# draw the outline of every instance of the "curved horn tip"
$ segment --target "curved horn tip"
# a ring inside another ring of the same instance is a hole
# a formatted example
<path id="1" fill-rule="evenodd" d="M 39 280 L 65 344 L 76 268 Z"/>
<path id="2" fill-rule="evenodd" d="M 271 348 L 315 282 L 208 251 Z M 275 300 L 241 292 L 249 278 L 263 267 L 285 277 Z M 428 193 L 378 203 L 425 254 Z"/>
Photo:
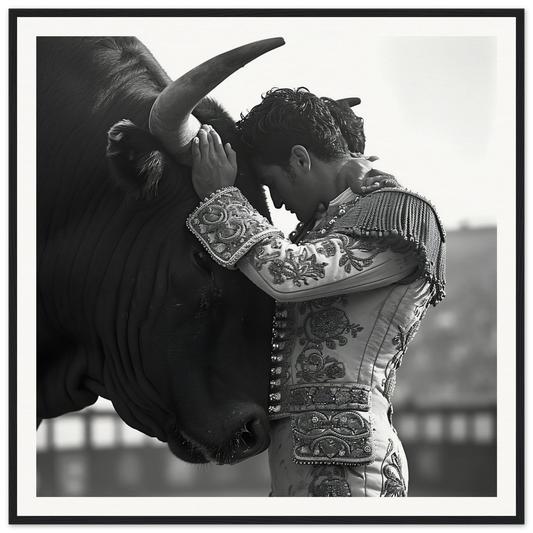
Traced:
<path id="1" fill-rule="evenodd" d="M 361 103 L 361 99 L 357 97 L 350 97 L 348 98 L 338 99 L 337 102 L 342 105 L 342 104 L 346 104 L 350 107 L 354 107 L 360 104 Z"/>
<path id="2" fill-rule="evenodd" d="M 277 47 L 286 44 L 284 38 L 282 37 L 272 37 L 274 38 L 259 39 L 261 40 L 254 41 L 248 44 L 249 47 L 249 45 L 260 44 L 266 44 L 270 43 L 273 47 Z"/>
<path id="3" fill-rule="evenodd" d="M 237 52 L 239 50 L 245 51 L 245 50 L 249 51 L 249 52 L 254 59 L 265 53 L 285 45 L 285 40 L 281 37 L 277 37 L 273 38 L 270 38 L 258 40 L 241 46 L 232 50 L 227 53 Z"/>
<path id="4" fill-rule="evenodd" d="M 273 43 L 277 43 L 279 47 L 283 45 L 287 43 L 286 42 L 283 37 L 275 37 L 277 38 L 266 39 L 272 41 Z"/>

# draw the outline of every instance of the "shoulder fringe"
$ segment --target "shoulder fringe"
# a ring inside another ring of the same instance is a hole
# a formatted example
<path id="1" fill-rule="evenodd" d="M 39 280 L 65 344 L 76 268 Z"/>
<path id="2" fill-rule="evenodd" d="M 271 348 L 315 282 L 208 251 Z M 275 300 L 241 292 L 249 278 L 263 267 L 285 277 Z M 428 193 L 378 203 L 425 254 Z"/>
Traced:
<path id="1" fill-rule="evenodd" d="M 433 296 L 430 303 L 435 307 L 445 296 L 445 263 L 446 257 L 445 242 L 446 234 L 436 211 L 429 201 L 417 194 L 404 189 L 393 188 L 379 190 L 360 198 L 346 214 L 338 219 L 336 227 L 337 231 L 344 228 L 359 236 L 382 237 L 398 236 L 402 240 L 413 244 L 420 267 L 416 273 L 403 282 L 409 283 L 423 276 L 430 282 L 433 288 Z"/>

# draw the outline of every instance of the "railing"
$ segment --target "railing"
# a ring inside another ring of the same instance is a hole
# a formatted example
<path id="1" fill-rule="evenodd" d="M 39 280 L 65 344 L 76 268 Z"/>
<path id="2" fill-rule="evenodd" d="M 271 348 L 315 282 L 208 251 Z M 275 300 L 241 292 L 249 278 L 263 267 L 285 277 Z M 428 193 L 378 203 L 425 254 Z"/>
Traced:
<path id="1" fill-rule="evenodd" d="M 270 485 L 266 453 L 235 466 L 201 466 L 189 465 L 176 459 L 165 445 L 130 428 L 112 411 L 93 408 L 43 422 L 37 433 L 38 496 L 268 496 Z M 496 492 L 496 407 L 463 409 L 402 409 L 394 418 L 394 424 L 403 442 L 409 462 L 411 496 L 494 496 Z"/>
<path id="2" fill-rule="evenodd" d="M 482 408 L 435 408 L 420 410 L 402 408 L 401 413 L 394 417 L 394 424 L 403 443 L 409 463 L 410 479 L 410 496 L 496 496 L 497 450 L 496 446 L 497 428 L 497 415 L 496 406 Z"/>
<path id="3" fill-rule="evenodd" d="M 431 443 L 438 442 L 458 445 L 463 444 L 488 445 L 496 442 L 496 406 L 483 408 L 478 407 L 464 408 L 445 408 L 445 407 L 417 409 L 403 407 L 398 415 L 393 415 L 394 424 L 404 443 L 418 442 Z"/>
<path id="4" fill-rule="evenodd" d="M 80 412 L 64 415 L 60 418 L 43 421 L 37 432 L 37 494 L 41 496 L 269 496 L 270 484 L 266 453 L 234 466 L 190 465 L 175 458 L 168 449 L 167 445 L 130 428 L 113 411 L 89 409 Z"/>

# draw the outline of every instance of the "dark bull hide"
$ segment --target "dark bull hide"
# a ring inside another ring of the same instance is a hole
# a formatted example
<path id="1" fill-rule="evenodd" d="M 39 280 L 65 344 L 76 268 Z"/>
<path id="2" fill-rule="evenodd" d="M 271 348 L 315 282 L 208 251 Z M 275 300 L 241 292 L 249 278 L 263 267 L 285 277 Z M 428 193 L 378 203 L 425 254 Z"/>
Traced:
<path id="1" fill-rule="evenodd" d="M 186 228 L 185 219 L 200 202 L 191 184 L 189 144 L 201 123 L 209 123 L 240 153 L 234 122 L 216 101 L 203 97 L 232 72 L 263 53 L 283 44 L 282 38 L 262 41 L 217 57 L 172 83 L 150 52 L 136 38 L 38 38 L 38 418 L 48 418 L 84 408 L 101 396 L 110 399 L 121 418 L 135 429 L 168 443 L 172 452 L 184 461 L 234 463 L 265 450 L 269 443 L 267 417 L 272 300 L 237 271 L 229 271 L 214 264 Z M 264 192 L 241 160 L 238 185 L 256 208 L 268 217 Z"/>

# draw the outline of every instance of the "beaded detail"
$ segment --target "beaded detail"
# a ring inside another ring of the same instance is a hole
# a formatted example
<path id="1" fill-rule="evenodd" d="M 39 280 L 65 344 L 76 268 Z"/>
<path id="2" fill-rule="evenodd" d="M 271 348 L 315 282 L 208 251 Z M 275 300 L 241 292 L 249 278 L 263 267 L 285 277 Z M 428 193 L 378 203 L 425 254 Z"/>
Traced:
<path id="1" fill-rule="evenodd" d="M 446 234 L 437 212 L 433 205 L 422 196 L 402 188 L 384 188 L 373 192 L 348 204 L 344 216 L 336 215 L 335 232 L 344 232 L 357 236 L 370 238 L 374 240 L 394 238 L 412 245 L 420 265 L 419 270 L 401 282 L 407 284 L 423 276 L 433 287 L 433 296 L 430 303 L 435 307 L 445 296 L 445 269 L 446 249 L 445 242 Z"/>
<path id="2" fill-rule="evenodd" d="M 282 233 L 271 225 L 266 218 L 259 214 L 236 187 L 226 187 L 217 191 L 204 200 L 187 219 L 187 226 L 203 245 L 215 262 L 225 267 L 232 267 L 256 244 L 269 235 L 282 235 Z"/>
<path id="3" fill-rule="evenodd" d="M 293 433 L 293 461 L 303 464 L 343 464 L 358 465 L 371 463 L 374 459 L 373 432 L 370 418 L 371 402 L 370 387 L 352 383 L 325 383 L 318 386 L 296 385 L 291 389 L 289 400 L 291 415 L 291 425 Z"/>
<path id="4" fill-rule="evenodd" d="M 294 385 L 290 392 L 289 401 L 291 407 L 291 411 L 295 413 L 318 409 L 335 410 L 342 410 L 353 409 L 361 411 L 370 411 L 371 402 L 370 387 L 368 386 L 351 383 L 324 383 L 319 385 Z"/>
<path id="5" fill-rule="evenodd" d="M 272 420 L 287 415 L 283 410 L 281 406 L 285 406 L 289 391 L 287 384 L 291 378 L 290 359 L 290 355 L 294 340 L 294 321 L 292 312 L 297 304 L 276 302 L 276 309 L 273 323 L 272 334 L 271 369 L 269 403 L 268 412 Z"/>
<path id="6" fill-rule="evenodd" d="M 293 461 L 300 464 L 336 464 L 363 465 L 372 463 L 374 458 L 373 434 L 370 421 L 357 411 L 326 412 L 322 411 L 312 412 L 313 411 L 297 416 L 291 416 L 291 425 L 293 433 Z"/>
<path id="7" fill-rule="evenodd" d="M 353 339 L 364 329 L 357 324 L 351 324 L 343 310 L 333 306 L 334 303 L 343 303 L 344 296 L 340 295 L 295 304 L 277 302 L 273 326 L 272 362 L 269 401 L 269 414 L 271 419 L 290 416 L 293 435 L 293 461 L 302 464 L 342 464 L 354 466 L 368 464 L 374 461 L 374 449 L 371 416 L 371 400 L 370 387 L 366 385 L 335 381 L 344 376 L 344 365 L 331 355 L 322 355 L 322 348 L 334 349 L 345 344 L 347 339 L 342 335 L 348 332 Z M 295 330 L 295 312 L 306 312 L 307 307 L 309 312 L 303 331 Z M 294 348 L 298 336 L 301 352 L 291 369 L 291 352 Z M 289 386 L 290 379 L 298 381 Z"/>

